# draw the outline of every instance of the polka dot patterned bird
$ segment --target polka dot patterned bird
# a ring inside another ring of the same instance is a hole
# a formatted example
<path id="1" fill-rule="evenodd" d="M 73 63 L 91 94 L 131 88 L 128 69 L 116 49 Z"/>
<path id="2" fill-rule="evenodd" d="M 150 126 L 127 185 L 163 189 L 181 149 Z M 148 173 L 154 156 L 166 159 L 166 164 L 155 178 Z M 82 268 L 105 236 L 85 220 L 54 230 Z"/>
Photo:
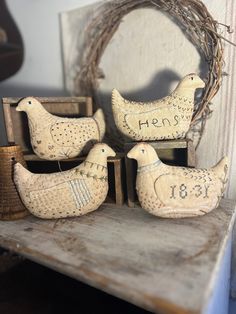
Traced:
<path id="1" fill-rule="evenodd" d="M 48 160 L 59 160 L 72 158 L 78 156 L 85 148 L 88 149 L 93 144 L 97 142 L 101 142 L 105 133 L 105 122 L 103 113 L 101 109 L 98 109 L 96 113 L 92 117 L 74 118 L 65 118 L 56 116 L 48 112 L 36 98 L 28 97 L 20 101 L 16 109 L 18 111 L 22 111 L 26 112 L 28 118 L 31 142 L 33 150 L 40 158 Z"/>

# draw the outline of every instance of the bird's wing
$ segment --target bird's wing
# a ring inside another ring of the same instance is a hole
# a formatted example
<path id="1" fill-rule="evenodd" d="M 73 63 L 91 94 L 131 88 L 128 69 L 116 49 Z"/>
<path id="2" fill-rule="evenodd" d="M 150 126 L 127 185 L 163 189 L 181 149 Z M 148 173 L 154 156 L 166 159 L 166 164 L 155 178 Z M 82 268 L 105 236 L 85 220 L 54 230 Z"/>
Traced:
<path id="1" fill-rule="evenodd" d="M 204 184 L 208 183 L 212 183 L 216 178 L 213 171 L 210 169 L 199 169 L 184 167 L 171 167 L 171 171 L 173 174 L 178 176 L 184 179 L 186 178 L 187 179 L 194 180 L 195 183 Z"/>
<path id="2" fill-rule="evenodd" d="M 166 205 L 177 206 L 177 208 L 179 204 L 192 204 L 191 206 L 200 204 L 201 202 L 205 202 L 210 201 L 211 196 L 217 193 L 215 185 L 213 180 L 207 180 L 195 177 L 191 178 L 188 175 L 177 173 L 174 174 L 170 172 L 162 175 L 157 178 L 154 183 L 154 186 L 157 197 Z"/>
<path id="3" fill-rule="evenodd" d="M 81 208 L 87 205 L 92 199 L 92 194 L 86 180 L 84 179 L 78 179 L 74 180 L 71 180 L 70 183 L 71 192 L 72 192 L 77 209 Z"/>
<path id="4" fill-rule="evenodd" d="M 85 179 L 77 179 L 75 180 L 71 180 L 61 183 L 55 185 L 48 188 L 43 188 L 30 191 L 29 195 L 31 203 L 36 207 L 40 209 L 41 207 L 44 211 L 47 210 L 54 210 L 64 208 L 71 208 L 72 206 L 77 209 L 80 209 L 87 205 L 91 200 L 92 196 Z"/>
<path id="5" fill-rule="evenodd" d="M 71 146 L 75 147 L 82 146 L 88 141 L 92 139 L 97 139 L 98 137 L 96 123 L 93 118 L 80 118 L 75 121 L 75 119 L 71 120 L 69 119 L 64 121 L 58 120 L 51 126 L 50 131 L 52 139 L 55 143 L 64 147 L 71 147 Z"/>

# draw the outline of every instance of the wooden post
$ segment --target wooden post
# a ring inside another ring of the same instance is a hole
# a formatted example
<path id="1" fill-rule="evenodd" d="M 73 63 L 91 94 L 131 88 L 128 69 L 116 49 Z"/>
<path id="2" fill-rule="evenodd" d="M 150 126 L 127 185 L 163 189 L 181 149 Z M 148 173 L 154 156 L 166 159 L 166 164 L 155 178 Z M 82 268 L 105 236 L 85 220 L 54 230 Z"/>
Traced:
<path id="1" fill-rule="evenodd" d="M 187 166 L 190 167 L 196 167 L 196 156 L 195 149 L 193 145 L 193 141 L 192 140 L 188 140 L 187 143 Z"/>
<path id="2" fill-rule="evenodd" d="M 92 98 L 90 97 L 86 97 L 86 116 L 88 116 L 88 117 L 93 115 L 93 105 Z"/>
<path id="3" fill-rule="evenodd" d="M 116 159 L 115 159 L 113 164 L 114 166 L 115 187 L 115 200 L 117 205 L 123 205 L 124 201 L 124 195 L 122 186 L 122 159 L 120 158 Z"/>
<path id="4" fill-rule="evenodd" d="M 2 103 L 1 102 L 0 111 L 0 127 L 1 125 L 0 134 L 0 146 L 7 146 L 8 144 L 6 130 L 4 120 L 4 116 Z"/>

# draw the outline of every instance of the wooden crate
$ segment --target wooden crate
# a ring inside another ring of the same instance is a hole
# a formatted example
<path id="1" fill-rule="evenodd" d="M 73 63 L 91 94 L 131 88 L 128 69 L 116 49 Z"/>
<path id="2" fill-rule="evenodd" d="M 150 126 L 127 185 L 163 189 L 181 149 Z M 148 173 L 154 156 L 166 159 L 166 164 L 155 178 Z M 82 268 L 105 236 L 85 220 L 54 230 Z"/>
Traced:
<path id="1" fill-rule="evenodd" d="M 160 159 L 164 162 L 171 165 L 178 165 L 182 166 L 195 167 L 196 161 L 195 150 L 192 141 L 188 140 L 171 140 L 167 141 L 163 141 L 147 142 L 154 147 L 157 152 Z M 132 142 L 128 143 L 125 143 L 124 149 L 125 151 L 125 156 L 126 178 L 128 206 L 133 208 L 137 202 L 137 196 L 135 188 L 136 180 L 137 164 L 134 160 L 127 158 L 127 154 L 131 149 L 133 147 L 138 143 L 136 142 Z"/>
<path id="2" fill-rule="evenodd" d="M 27 118 L 25 112 L 19 112 L 15 110 L 16 107 L 21 98 L 2 98 L 3 109 L 6 127 L 7 137 L 9 143 L 15 143 L 21 146 L 22 150 L 24 154 L 33 154 L 30 142 L 30 138 Z M 93 112 L 93 106 L 91 97 L 36 97 L 48 111 L 53 114 L 60 116 L 72 117 L 87 116 L 92 116 Z"/>
<path id="3" fill-rule="evenodd" d="M 32 151 L 29 134 L 27 118 L 25 113 L 16 111 L 15 108 L 20 100 L 22 98 L 3 98 L 2 101 L 5 121 L 7 134 L 8 143 L 16 143 L 22 147 L 22 150 L 29 169 L 34 172 L 53 172 L 59 171 L 58 162 L 54 161 L 48 161 L 41 159 Z M 50 113 L 60 116 L 72 117 L 87 116 L 93 116 L 93 106 L 91 97 L 36 97 Z M 114 203 L 118 205 L 122 205 L 124 201 L 124 185 L 122 181 L 124 176 L 122 174 L 124 169 L 122 156 L 119 155 L 108 159 L 109 175 L 111 177 L 109 181 L 109 194 L 107 199 L 107 203 Z M 84 161 L 85 157 L 76 158 L 62 161 L 59 162 L 64 171 L 65 170 L 73 167 Z"/>

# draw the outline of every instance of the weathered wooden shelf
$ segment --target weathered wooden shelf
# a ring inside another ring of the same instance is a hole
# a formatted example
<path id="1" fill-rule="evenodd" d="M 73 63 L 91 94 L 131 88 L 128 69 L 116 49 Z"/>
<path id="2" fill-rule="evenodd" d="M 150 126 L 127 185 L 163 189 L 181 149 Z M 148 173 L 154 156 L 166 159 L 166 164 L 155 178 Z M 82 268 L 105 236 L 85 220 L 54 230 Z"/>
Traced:
<path id="1" fill-rule="evenodd" d="M 137 305 L 145 309 L 160 313 L 212 313 L 209 308 L 215 295 L 215 289 L 220 267 L 225 255 L 225 251 L 231 235 L 235 217 L 235 202 L 223 199 L 220 207 L 209 214 L 198 218 L 177 220 L 159 219 L 148 214 L 140 208 L 134 208 L 111 206 L 104 206 L 95 212 L 79 218 L 44 221 L 31 216 L 21 220 L 8 222 L 0 222 L 0 246 L 17 252 L 35 261 Z"/>

